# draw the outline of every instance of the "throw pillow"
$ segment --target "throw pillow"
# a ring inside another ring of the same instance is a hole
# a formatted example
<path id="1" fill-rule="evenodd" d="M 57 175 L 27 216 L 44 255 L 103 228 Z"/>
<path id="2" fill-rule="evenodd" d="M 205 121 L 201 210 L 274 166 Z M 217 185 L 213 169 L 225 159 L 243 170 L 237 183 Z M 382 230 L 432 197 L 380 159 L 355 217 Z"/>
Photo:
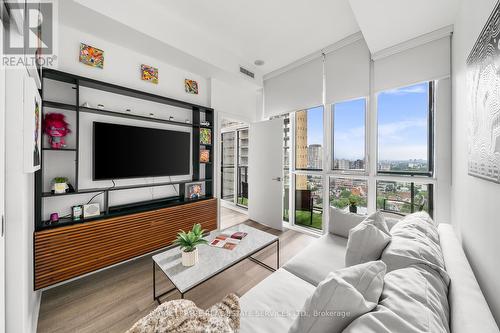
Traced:
<path id="1" fill-rule="evenodd" d="M 352 213 L 330 206 L 330 213 L 329 232 L 336 235 L 348 238 L 350 230 L 355 227 L 365 219 L 365 216 Z"/>
<path id="2" fill-rule="evenodd" d="M 388 230 L 384 229 L 385 221 L 368 218 L 354 228 L 350 230 L 346 250 L 345 263 L 347 267 L 363 263 L 380 259 L 380 257 L 387 245 L 391 240 Z"/>
<path id="3" fill-rule="evenodd" d="M 343 269 L 330 273 L 325 280 L 320 283 L 313 294 L 306 301 L 300 316 L 295 319 L 288 333 L 316 333 L 331 332 L 329 333 L 341 332 L 356 318 L 372 310 L 377 304 L 383 288 L 383 280 L 386 270 L 385 264 L 380 261 L 376 261 Z"/>
<path id="4" fill-rule="evenodd" d="M 240 326 L 240 310 L 239 299 L 235 294 L 230 294 L 221 301 L 205 311 L 198 308 L 191 300 L 176 300 L 163 303 L 150 313 L 135 323 L 132 328 L 127 331 L 127 333 L 141 333 L 164 332 L 178 333 L 185 332 L 224 332 L 228 333 L 237 332 Z"/>
<path id="5" fill-rule="evenodd" d="M 441 279 L 439 274 L 425 265 L 413 265 L 409 267 L 390 272 L 385 275 L 383 291 L 378 305 L 375 310 L 356 319 L 346 328 L 345 333 L 392 332 L 405 332 L 409 333 L 426 332 L 450 332 L 449 323 L 449 306 L 447 297 L 448 289 Z"/>
<path id="6" fill-rule="evenodd" d="M 436 225 L 426 213 L 415 213 L 407 216 L 395 225 L 391 230 L 392 239 L 390 244 L 384 250 L 380 257 L 387 265 L 387 270 L 391 271 L 407 267 L 413 264 L 424 264 L 438 272 L 447 286 L 449 283 L 449 277 L 445 269 L 444 259 L 440 245 L 439 234 Z"/>

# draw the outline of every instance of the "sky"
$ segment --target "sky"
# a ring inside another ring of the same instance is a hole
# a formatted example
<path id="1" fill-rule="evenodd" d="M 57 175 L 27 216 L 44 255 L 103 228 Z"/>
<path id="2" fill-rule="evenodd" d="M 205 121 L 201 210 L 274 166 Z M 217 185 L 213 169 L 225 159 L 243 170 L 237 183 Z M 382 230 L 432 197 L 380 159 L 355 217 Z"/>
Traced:
<path id="1" fill-rule="evenodd" d="M 378 146 L 379 160 L 392 160 L 427 159 L 428 82 L 384 92 L 378 95 L 378 129 L 379 135 Z M 364 117 L 365 109 L 365 98 L 335 104 L 334 123 L 334 153 L 336 159 L 345 159 L 354 160 L 363 158 L 365 151 L 365 121 Z M 316 107 L 308 110 L 308 144 L 323 144 L 323 107 Z"/>

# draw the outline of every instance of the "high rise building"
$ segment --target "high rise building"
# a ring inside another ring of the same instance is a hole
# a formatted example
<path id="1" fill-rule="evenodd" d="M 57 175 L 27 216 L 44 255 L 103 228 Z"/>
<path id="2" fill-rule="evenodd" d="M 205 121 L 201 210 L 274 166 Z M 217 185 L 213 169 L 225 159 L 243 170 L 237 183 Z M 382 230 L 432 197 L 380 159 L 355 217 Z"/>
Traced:
<path id="1" fill-rule="evenodd" d="M 308 146 L 308 151 L 307 149 L 308 155 L 308 167 L 314 169 L 322 169 L 322 146 L 319 144 L 313 144 Z"/>
<path id="2" fill-rule="evenodd" d="M 308 155 L 307 138 L 307 110 L 304 110 L 296 112 L 295 137 L 295 148 L 296 152 L 295 159 L 295 165 L 296 169 L 306 169 L 308 166 L 308 160 L 307 153 Z M 307 182 L 306 177 L 296 177 L 296 190 L 307 190 Z"/>

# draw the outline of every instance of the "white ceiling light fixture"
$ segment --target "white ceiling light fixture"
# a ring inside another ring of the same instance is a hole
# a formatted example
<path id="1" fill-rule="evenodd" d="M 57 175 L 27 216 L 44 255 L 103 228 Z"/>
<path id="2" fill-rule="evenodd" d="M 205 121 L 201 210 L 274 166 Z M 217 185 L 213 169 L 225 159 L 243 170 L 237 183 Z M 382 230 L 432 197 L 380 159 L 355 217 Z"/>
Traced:
<path id="1" fill-rule="evenodd" d="M 258 59 L 254 61 L 254 64 L 257 66 L 261 66 L 265 64 L 265 62 L 263 60 L 259 59 Z"/>

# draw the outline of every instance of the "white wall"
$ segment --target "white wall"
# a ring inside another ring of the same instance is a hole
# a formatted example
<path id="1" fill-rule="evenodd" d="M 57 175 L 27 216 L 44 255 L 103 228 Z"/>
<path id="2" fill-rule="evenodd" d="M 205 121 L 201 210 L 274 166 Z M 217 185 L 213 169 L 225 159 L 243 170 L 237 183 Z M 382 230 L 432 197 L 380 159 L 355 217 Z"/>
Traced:
<path id="1" fill-rule="evenodd" d="M 466 79 L 466 60 L 476 40 L 488 19 L 496 3 L 496 0 L 463 0 L 462 5 L 457 18 L 453 40 L 453 80 L 452 163 L 452 189 L 451 204 L 452 216 L 451 220 L 461 237 L 464 249 L 498 324 L 500 324 L 500 299 L 498 291 L 500 287 L 500 269 L 498 265 L 498 256 L 500 252 L 500 220 L 498 212 L 498 205 L 500 201 L 500 185 L 477 178 L 468 175 L 467 164 L 468 160 L 467 151 L 467 142 L 468 119 Z"/>
<path id="2" fill-rule="evenodd" d="M 235 116 L 238 120 L 253 121 L 257 120 L 258 104 L 258 92 L 254 85 L 238 84 L 232 84 L 219 79 L 212 78 L 211 81 L 211 106 L 218 112 Z"/>
<path id="3" fill-rule="evenodd" d="M 144 91 L 177 99 L 200 105 L 209 106 L 209 99 L 210 93 L 209 80 L 199 75 L 185 71 L 169 65 L 167 60 L 161 61 L 148 55 L 148 49 L 133 50 L 79 30 L 60 24 L 59 29 L 59 42 L 58 69 L 67 72 Z M 85 43 L 102 49 L 105 53 L 104 68 L 100 69 L 85 65 L 79 62 L 79 51 L 80 43 Z M 159 69 L 159 84 L 154 84 L 140 79 L 140 64 L 150 65 Z M 199 95 L 187 94 L 184 89 L 184 78 L 197 80 L 199 85 Z"/>
<path id="4" fill-rule="evenodd" d="M 28 73 L 23 69 L 9 69 L 6 75 L 7 88 L 6 95 L 6 151 L 6 181 L 5 186 L 7 195 L 5 208 L 6 224 L 6 332 L 34 332 L 36 328 L 41 292 L 33 292 L 33 242 L 34 220 L 34 174 L 23 173 L 23 81 Z"/>

